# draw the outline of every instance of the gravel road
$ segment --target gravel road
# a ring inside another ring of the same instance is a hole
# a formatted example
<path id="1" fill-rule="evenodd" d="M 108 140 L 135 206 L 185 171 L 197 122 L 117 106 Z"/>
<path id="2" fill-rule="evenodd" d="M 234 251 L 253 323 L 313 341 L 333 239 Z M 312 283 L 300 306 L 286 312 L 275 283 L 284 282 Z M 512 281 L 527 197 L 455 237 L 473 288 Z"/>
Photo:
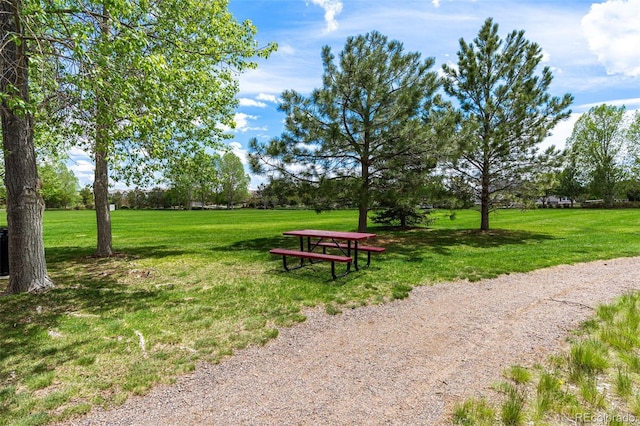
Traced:
<path id="1" fill-rule="evenodd" d="M 447 424 L 454 403 L 471 396 L 482 394 L 500 378 L 503 369 L 515 364 L 530 365 L 561 349 L 568 333 L 591 315 L 595 307 L 625 293 L 640 289 L 640 256 L 550 268 L 523 274 L 512 274 L 475 283 L 455 282 L 415 288 L 409 298 L 382 305 L 349 310 L 332 317 L 318 308 L 306 312 L 307 322 L 280 331 L 279 337 L 265 346 L 244 350 L 218 365 L 200 364 L 193 373 L 179 379 L 175 385 L 158 387 L 144 397 L 134 397 L 118 408 L 108 411 L 96 410 L 66 425 L 436 425 Z"/>

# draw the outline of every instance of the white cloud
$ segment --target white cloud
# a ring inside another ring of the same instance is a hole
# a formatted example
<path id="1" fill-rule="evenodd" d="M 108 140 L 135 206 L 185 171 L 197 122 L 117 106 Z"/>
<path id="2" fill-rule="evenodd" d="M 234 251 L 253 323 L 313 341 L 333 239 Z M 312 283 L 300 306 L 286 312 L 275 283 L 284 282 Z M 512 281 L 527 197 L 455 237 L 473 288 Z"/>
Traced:
<path id="1" fill-rule="evenodd" d="M 266 184 L 268 181 L 267 177 L 258 175 L 250 175 L 251 180 L 249 185 L 249 189 L 252 190 L 257 190 L 260 185 L 262 184 Z"/>
<path id="2" fill-rule="evenodd" d="M 543 49 L 542 52 L 542 57 L 541 62 L 543 63 L 547 63 L 551 62 L 551 56 L 549 52 Z"/>
<path id="3" fill-rule="evenodd" d="M 582 109 L 586 110 L 605 104 L 615 106 L 625 106 L 628 111 L 633 111 L 636 109 L 640 108 L 640 98 L 630 98 L 628 99 L 606 100 L 608 101 L 594 103 L 581 105 Z"/>
<path id="4" fill-rule="evenodd" d="M 90 158 L 90 155 L 84 150 L 78 147 L 73 146 L 75 147 L 71 147 L 68 153 L 71 158 L 81 157 L 86 158 Z"/>
<path id="5" fill-rule="evenodd" d="M 242 147 L 242 145 L 238 142 L 233 141 L 235 142 L 230 142 L 228 145 L 230 149 L 230 151 L 234 154 L 241 160 L 242 164 L 246 166 L 248 163 L 248 151 Z"/>
<path id="6" fill-rule="evenodd" d="M 319 6 L 323 8 L 325 12 L 324 18 L 327 25 L 326 32 L 332 32 L 338 29 L 338 23 L 335 17 L 342 12 L 343 5 L 341 1 L 337 0 L 311 0 L 312 3 Z"/>
<path id="7" fill-rule="evenodd" d="M 256 121 L 260 118 L 259 116 L 251 115 L 243 113 L 236 113 L 234 116 L 234 120 L 236 125 L 234 129 L 232 129 L 227 126 L 220 124 L 217 127 L 224 131 L 228 132 L 232 131 L 236 133 L 244 133 L 248 131 L 266 131 L 269 129 L 265 127 L 254 127 L 250 126 L 250 122 Z"/>
<path id="8" fill-rule="evenodd" d="M 588 41 L 589 47 L 597 56 L 599 61 L 605 66 L 608 74 L 622 74 L 634 77 L 640 76 L 640 51 L 638 47 L 640 40 L 640 0 L 609 0 L 603 3 L 593 4 L 588 14 L 583 17 L 582 22 L 583 32 Z"/>
<path id="9" fill-rule="evenodd" d="M 94 167 L 93 163 L 87 160 L 81 159 L 72 159 L 67 162 L 67 166 L 69 170 L 73 172 L 74 175 L 78 180 L 81 187 L 92 184 L 94 179 Z"/>
<path id="10" fill-rule="evenodd" d="M 243 113 L 235 113 L 234 120 L 236 125 L 235 130 L 241 132 L 246 132 L 249 128 L 249 120 L 256 120 L 259 118 L 256 116 Z"/>
<path id="11" fill-rule="evenodd" d="M 432 0 L 432 2 L 434 6 L 434 7 L 438 8 L 440 5 L 440 0 Z"/>
<path id="12" fill-rule="evenodd" d="M 85 160 L 76 160 L 70 165 L 69 169 L 70 169 L 76 173 L 85 174 L 94 172 L 94 167 L 93 163 L 90 162 Z"/>
<path id="13" fill-rule="evenodd" d="M 291 56 L 296 54 L 296 51 L 294 47 L 288 44 L 283 44 L 285 45 L 280 45 L 279 44 L 278 49 L 276 54 L 281 54 L 287 56 Z"/>
<path id="14" fill-rule="evenodd" d="M 263 108 L 267 107 L 267 104 L 252 99 L 246 98 L 240 98 L 239 101 L 239 106 L 248 107 L 254 107 Z"/>
<path id="15" fill-rule="evenodd" d="M 276 92 L 280 93 L 286 90 L 293 89 L 302 93 L 310 92 L 321 84 L 321 76 L 322 70 L 320 61 L 318 60 L 317 67 L 307 66 L 303 63 L 293 61 L 277 64 L 270 64 L 261 68 L 250 70 L 244 73 L 240 77 L 240 87 L 243 94 L 263 93 Z"/>
<path id="16" fill-rule="evenodd" d="M 276 96 L 262 93 L 259 93 L 257 97 L 258 100 L 263 101 L 274 103 L 278 103 L 278 100 Z"/>
<path id="17" fill-rule="evenodd" d="M 564 149 L 566 145 L 566 141 L 571 135 L 575 124 L 582 114 L 578 113 L 572 113 L 569 118 L 557 124 L 552 130 L 550 136 L 548 136 L 540 146 L 541 151 L 552 145 L 559 149 Z"/>

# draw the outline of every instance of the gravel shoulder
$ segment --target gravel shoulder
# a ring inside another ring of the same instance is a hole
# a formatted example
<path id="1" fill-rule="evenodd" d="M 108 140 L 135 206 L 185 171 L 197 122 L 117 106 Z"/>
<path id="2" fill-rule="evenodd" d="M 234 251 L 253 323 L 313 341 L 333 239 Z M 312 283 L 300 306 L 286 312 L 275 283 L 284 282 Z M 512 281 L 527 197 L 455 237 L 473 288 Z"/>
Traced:
<path id="1" fill-rule="evenodd" d="M 452 405 L 468 397 L 484 394 L 500 377 L 505 368 L 515 364 L 530 365 L 563 348 L 568 333 L 593 314 L 595 307 L 625 293 L 640 290 L 640 257 L 593 262 L 570 266 L 564 265 L 523 274 L 512 274 L 475 283 L 455 282 L 415 288 L 409 298 L 382 305 L 349 310 L 333 317 L 318 309 L 306 311 L 307 321 L 294 327 L 281 330 L 279 337 L 265 346 L 246 349 L 218 365 L 200 364 L 193 373 L 179 379 L 175 385 L 157 387 L 144 397 L 133 397 L 121 406 L 109 411 L 97 410 L 66 424 L 71 425 L 336 425 L 352 424 L 391 425 L 422 424 L 436 425 L 447 424 Z"/>

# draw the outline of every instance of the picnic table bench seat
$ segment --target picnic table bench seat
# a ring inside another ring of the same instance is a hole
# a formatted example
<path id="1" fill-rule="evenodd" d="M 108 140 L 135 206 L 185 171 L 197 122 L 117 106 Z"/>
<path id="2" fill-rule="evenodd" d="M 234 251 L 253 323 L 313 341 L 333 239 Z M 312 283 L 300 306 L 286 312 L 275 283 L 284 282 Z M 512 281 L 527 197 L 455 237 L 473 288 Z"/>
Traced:
<path id="1" fill-rule="evenodd" d="M 383 247 L 370 246 L 358 245 L 358 251 L 363 251 L 380 253 L 385 251 L 387 249 Z M 343 243 L 338 244 L 331 242 L 320 242 L 315 245 L 323 247 L 346 249 L 348 248 L 348 245 Z M 352 250 L 354 247 L 352 244 L 351 246 Z"/>
<path id="2" fill-rule="evenodd" d="M 358 245 L 358 251 L 362 251 L 367 252 L 367 263 L 364 268 L 369 267 L 371 262 L 371 253 L 381 253 L 387 250 L 383 247 L 372 246 Z M 316 245 L 323 248 L 323 253 L 326 253 L 326 248 L 335 248 L 339 249 L 343 251 L 348 249 L 349 247 L 348 245 L 343 243 L 329 242 L 317 242 Z M 353 245 L 351 245 L 351 249 L 355 249 Z M 357 266 L 356 269 L 360 269 Z"/>
<path id="3" fill-rule="evenodd" d="M 351 256 L 335 255 L 329 254 L 286 249 L 280 248 L 270 249 L 270 253 L 276 255 L 281 255 L 283 258 L 283 265 L 285 270 L 287 271 L 300 268 L 302 266 L 302 262 L 297 267 L 291 267 L 287 265 L 286 257 L 298 257 L 304 260 L 304 258 L 323 261 L 331 261 L 331 268 L 332 276 L 335 280 L 337 277 L 335 270 L 335 262 L 347 263 L 347 274 L 350 268 L 350 264 L 353 260 Z"/>

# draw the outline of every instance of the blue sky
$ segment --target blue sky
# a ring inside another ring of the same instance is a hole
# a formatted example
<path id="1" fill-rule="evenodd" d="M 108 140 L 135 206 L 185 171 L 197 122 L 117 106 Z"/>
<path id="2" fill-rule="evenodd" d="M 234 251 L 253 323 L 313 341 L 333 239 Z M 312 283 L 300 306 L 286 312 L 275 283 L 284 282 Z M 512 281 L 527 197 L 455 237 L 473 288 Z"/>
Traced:
<path id="1" fill-rule="evenodd" d="M 247 143 L 252 137 L 267 140 L 282 133 L 284 115 L 277 110 L 278 99 L 283 90 L 293 89 L 304 94 L 321 85 L 322 66 L 320 54 L 322 46 L 329 45 L 336 54 L 342 50 L 347 37 L 377 30 L 388 37 L 403 42 L 406 51 L 419 51 L 423 57 L 435 57 L 435 71 L 445 63 L 455 63 L 460 38 L 470 41 L 474 39 L 486 18 L 492 17 L 499 26 L 501 38 L 513 30 L 524 30 L 528 39 L 539 44 L 544 52 L 544 66 L 551 67 L 554 77 L 550 93 L 559 96 L 570 92 L 575 98 L 572 117 L 555 128 L 553 134 L 545 143 L 562 147 L 579 115 L 602 103 L 624 105 L 632 111 L 640 107 L 640 0 L 611 0 L 598 2 L 579 0 L 281 0 L 230 0 L 229 7 L 238 20 L 250 19 L 258 29 L 257 39 L 263 44 L 274 40 L 280 47 L 269 59 L 260 62 L 258 68 L 239 76 L 240 89 L 236 123 L 231 144 L 238 155 L 245 161 Z M 79 153 L 75 153 L 75 162 L 71 167 L 84 185 L 92 180 L 92 165 Z M 251 186 L 255 188 L 263 179 L 253 176 Z"/>

